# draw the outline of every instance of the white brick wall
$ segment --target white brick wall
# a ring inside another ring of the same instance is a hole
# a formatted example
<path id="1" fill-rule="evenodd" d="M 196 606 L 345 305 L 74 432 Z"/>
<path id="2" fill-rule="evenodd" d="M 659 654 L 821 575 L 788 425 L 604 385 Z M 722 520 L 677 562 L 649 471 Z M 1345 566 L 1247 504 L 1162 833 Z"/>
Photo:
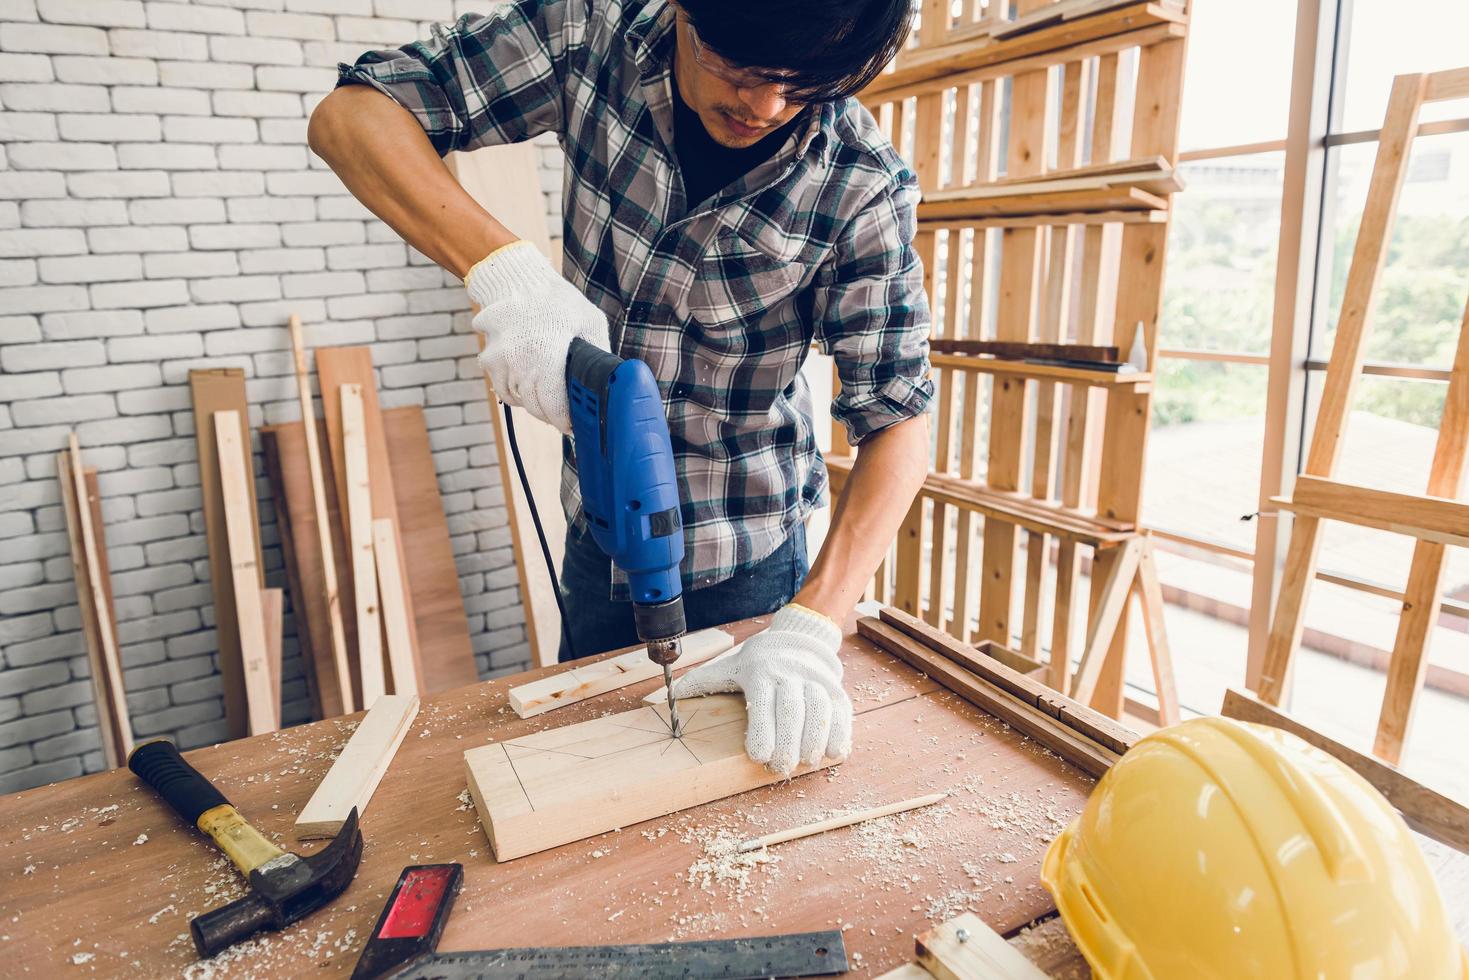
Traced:
<path id="1" fill-rule="evenodd" d="M 129 711 L 138 737 L 170 734 L 186 748 L 225 736 L 187 371 L 207 365 L 244 368 L 253 426 L 299 418 L 283 324 L 290 311 L 302 315 L 309 345 L 372 344 L 384 405 L 424 404 L 480 675 L 522 668 L 529 659 L 484 390 L 478 378 L 462 288 L 368 214 L 304 145 L 308 111 L 334 82 L 336 61 L 427 35 L 426 17 L 444 21 L 483 5 L 471 0 L 3 0 L 0 11 L 0 794 L 99 769 L 102 762 L 53 458 L 75 427 L 88 463 L 99 469 Z M 284 692 L 286 723 L 306 721 L 310 710 L 289 612 Z M 269 584 L 284 585 L 274 507 L 261 479 L 261 531 Z M 558 188 L 559 153 L 549 141 L 542 152 L 546 188 Z M 559 235 L 559 203 L 548 195 L 548 220 Z"/>

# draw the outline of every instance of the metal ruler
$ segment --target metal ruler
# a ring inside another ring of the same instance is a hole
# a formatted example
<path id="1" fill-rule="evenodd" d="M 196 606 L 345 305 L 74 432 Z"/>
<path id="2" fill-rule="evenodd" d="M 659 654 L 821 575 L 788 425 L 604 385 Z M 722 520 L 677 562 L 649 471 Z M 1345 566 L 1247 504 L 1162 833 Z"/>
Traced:
<path id="1" fill-rule="evenodd" d="M 840 974 L 848 968 L 841 932 L 828 931 L 743 939 L 629 945 L 550 948 L 526 948 L 441 953 L 397 976 L 410 980 L 509 980 L 513 978 L 646 978 L 650 980 L 679 980 L 683 978 L 721 978 L 725 980 L 754 980 L 766 977 L 801 977 Z"/>

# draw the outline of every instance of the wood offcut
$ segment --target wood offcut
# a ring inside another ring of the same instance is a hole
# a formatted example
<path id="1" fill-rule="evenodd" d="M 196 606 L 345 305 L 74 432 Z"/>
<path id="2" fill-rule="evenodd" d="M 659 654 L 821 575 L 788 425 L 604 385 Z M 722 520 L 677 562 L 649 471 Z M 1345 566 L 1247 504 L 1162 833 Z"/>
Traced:
<path id="1" fill-rule="evenodd" d="M 353 808 L 362 816 L 419 711 L 420 701 L 416 694 L 382 695 L 373 703 L 317 788 L 299 814 L 294 825 L 296 837 L 303 840 L 335 837 Z"/>
<path id="2" fill-rule="evenodd" d="M 511 688 L 508 701 L 518 717 L 527 718 L 637 683 L 662 676 L 662 667 L 649 659 L 645 650 L 637 649 L 610 658 L 580 665 L 551 676 Z M 681 669 L 701 663 L 730 649 L 734 644 L 733 638 L 724 630 L 708 629 L 686 635 L 682 640 L 682 654 L 674 666 Z"/>

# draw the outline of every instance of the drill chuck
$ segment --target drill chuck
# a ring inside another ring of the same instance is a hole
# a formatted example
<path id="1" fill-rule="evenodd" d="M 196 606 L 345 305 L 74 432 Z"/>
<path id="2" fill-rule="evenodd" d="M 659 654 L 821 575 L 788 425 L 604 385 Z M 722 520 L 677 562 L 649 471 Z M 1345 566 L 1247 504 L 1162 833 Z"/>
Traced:
<path id="1" fill-rule="evenodd" d="M 687 631 L 682 598 L 680 595 L 660 603 L 633 603 L 635 626 L 639 638 L 648 645 L 650 657 L 657 663 L 670 663 L 678 657 L 679 647 L 677 641 Z M 655 656 L 655 649 L 664 652 Z M 660 654 L 668 659 L 659 659 Z"/>

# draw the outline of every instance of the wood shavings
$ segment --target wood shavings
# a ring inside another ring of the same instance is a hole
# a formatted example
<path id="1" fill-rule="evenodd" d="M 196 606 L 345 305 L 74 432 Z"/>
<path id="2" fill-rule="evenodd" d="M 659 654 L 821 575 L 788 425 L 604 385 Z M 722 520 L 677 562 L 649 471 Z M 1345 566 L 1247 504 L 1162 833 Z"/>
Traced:
<path id="1" fill-rule="evenodd" d="M 139 835 L 133 842 L 133 846 L 139 846 L 147 843 L 149 839 L 148 835 L 145 833 Z"/>

